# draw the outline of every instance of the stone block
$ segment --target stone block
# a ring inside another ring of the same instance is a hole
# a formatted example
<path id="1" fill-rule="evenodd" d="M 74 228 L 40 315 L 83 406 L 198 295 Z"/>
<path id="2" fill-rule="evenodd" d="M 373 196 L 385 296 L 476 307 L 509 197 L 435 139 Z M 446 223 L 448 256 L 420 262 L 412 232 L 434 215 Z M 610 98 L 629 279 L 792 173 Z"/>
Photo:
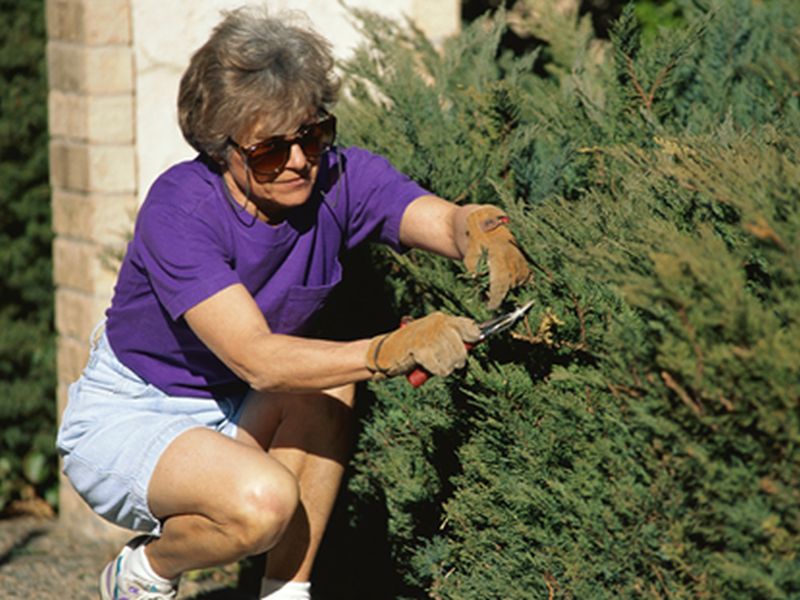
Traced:
<path id="1" fill-rule="evenodd" d="M 132 145 L 91 144 L 73 142 L 65 139 L 53 138 L 50 143 L 50 182 L 53 187 L 71 191 L 115 193 L 136 193 L 136 176 L 135 153 Z"/>
<path id="2" fill-rule="evenodd" d="M 50 40 L 46 50 L 49 86 L 50 90 L 57 90 L 67 92 L 83 92 L 86 63 L 85 57 L 86 51 L 82 46 Z"/>
<path id="3" fill-rule="evenodd" d="M 49 132 L 52 137 L 63 137 L 78 140 L 85 140 L 88 136 L 87 125 L 88 103 L 88 97 L 80 94 L 63 92 L 58 90 L 52 90 L 48 96 L 48 110 Z"/>
<path id="4" fill-rule="evenodd" d="M 73 42 L 81 42 L 84 36 L 83 25 L 83 2 L 75 0 L 46 0 L 45 13 L 48 39 Z"/>
<path id="5" fill-rule="evenodd" d="M 48 102 L 49 127 L 51 136 L 66 138 L 73 141 L 84 141 L 92 143 L 132 144 L 134 140 L 134 99 L 132 94 L 92 96 L 77 93 L 55 90 L 50 92 Z"/>
<path id="6" fill-rule="evenodd" d="M 132 48 L 125 46 L 118 47 L 92 47 L 87 49 L 85 87 L 86 93 L 99 94 L 110 94 L 131 93 L 135 88 L 133 58 Z"/>
<path id="7" fill-rule="evenodd" d="M 48 37 L 53 40 L 92 45 L 104 45 L 131 44 L 131 13 L 129 0 L 46 0 L 46 17 Z"/>
<path id="8" fill-rule="evenodd" d="M 47 55 L 49 86 L 51 90 L 83 94 L 131 94 L 134 88 L 133 61 L 133 52 L 129 46 L 99 46 L 95 47 L 50 40 L 47 46 Z"/>
<path id="9" fill-rule="evenodd" d="M 79 340 L 87 340 L 96 325 L 103 317 L 108 304 L 107 299 L 87 293 L 62 287 L 57 290 L 55 298 L 55 320 L 56 328 L 60 335 Z"/>
<path id="10" fill-rule="evenodd" d="M 74 143 L 60 139 L 50 139 L 49 163 L 50 183 L 53 188 L 88 191 L 90 187 L 89 176 L 89 148 L 87 144 Z"/>
<path id="11" fill-rule="evenodd" d="M 135 111 L 133 94 L 128 93 L 119 95 L 105 96 L 89 96 L 87 115 L 87 137 L 89 142 L 116 144 L 133 144 L 135 127 L 134 118 Z"/>
<path id="12" fill-rule="evenodd" d="M 53 228 L 57 234 L 89 241 L 118 250 L 122 249 L 128 242 L 132 233 L 137 205 L 136 197 L 132 194 L 97 194 L 67 191 L 55 188 L 52 197 L 52 208 Z"/>
<path id="13" fill-rule="evenodd" d="M 92 144 L 89 150 L 89 172 L 90 186 L 89 191 L 96 192 L 125 193 L 136 193 L 136 166 L 135 151 L 132 145 L 106 145 Z"/>
<path id="14" fill-rule="evenodd" d="M 132 42 L 131 0 L 85 0 L 84 5 L 84 42 L 90 45 L 128 45 Z"/>
<path id="15" fill-rule="evenodd" d="M 110 298 L 116 278 L 116 270 L 112 259 L 109 255 L 109 250 L 94 243 L 57 236 L 53 244 L 53 261 L 54 281 L 57 286 L 62 286 L 104 298 Z"/>

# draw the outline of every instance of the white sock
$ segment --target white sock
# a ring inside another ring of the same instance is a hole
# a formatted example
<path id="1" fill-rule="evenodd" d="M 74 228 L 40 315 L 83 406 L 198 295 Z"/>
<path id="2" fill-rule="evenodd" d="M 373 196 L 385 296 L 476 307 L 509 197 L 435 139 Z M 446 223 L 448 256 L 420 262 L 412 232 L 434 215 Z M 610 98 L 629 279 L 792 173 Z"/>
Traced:
<path id="1" fill-rule="evenodd" d="M 177 583 L 177 579 L 173 580 L 167 579 L 156 573 L 152 567 L 145 553 L 145 544 L 141 543 L 130 551 L 123 562 L 123 568 L 134 581 L 144 581 L 154 583 L 160 591 L 171 591 Z"/>
<path id="2" fill-rule="evenodd" d="M 260 596 L 260 600 L 311 600 L 310 590 L 311 586 L 310 582 L 304 582 L 284 581 L 265 578 L 262 581 Z"/>

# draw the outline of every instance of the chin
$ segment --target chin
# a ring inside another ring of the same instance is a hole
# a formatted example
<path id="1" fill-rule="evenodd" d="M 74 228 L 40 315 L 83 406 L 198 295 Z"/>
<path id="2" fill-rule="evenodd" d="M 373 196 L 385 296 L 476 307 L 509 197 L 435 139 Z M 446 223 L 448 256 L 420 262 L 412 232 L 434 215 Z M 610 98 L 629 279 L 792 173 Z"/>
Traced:
<path id="1" fill-rule="evenodd" d="M 277 203 L 288 207 L 293 206 L 299 206 L 305 204 L 309 199 L 313 190 L 313 184 L 307 183 L 306 185 L 292 190 L 283 190 L 273 195 L 273 201 Z"/>
<path id="2" fill-rule="evenodd" d="M 304 185 L 280 186 L 274 186 L 263 194 L 262 197 L 267 203 L 273 206 L 288 209 L 304 205 L 310 199 L 314 184 L 305 180 Z"/>

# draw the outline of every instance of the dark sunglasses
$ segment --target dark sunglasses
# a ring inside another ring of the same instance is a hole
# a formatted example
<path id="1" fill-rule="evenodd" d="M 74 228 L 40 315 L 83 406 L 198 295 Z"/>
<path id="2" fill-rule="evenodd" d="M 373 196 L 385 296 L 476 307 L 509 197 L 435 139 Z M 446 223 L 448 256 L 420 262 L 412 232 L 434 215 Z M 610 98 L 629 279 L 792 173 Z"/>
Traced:
<path id="1" fill-rule="evenodd" d="M 320 121 L 302 126 L 295 135 L 290 137 L 280 136 L 272 137 L 251 146 L 242 147 L 229 137 L 229 142 L 242 153 L 247 165 L 253 173 L 256 180 L 260 183 L 272 182 L 285 167 L 290 158 L 292 145 L 298 144 L 307 158 L 313 161 L 319 158 L 333 144 L 336 134 L 336 119 L 334 115 L 328 115 Z"/>

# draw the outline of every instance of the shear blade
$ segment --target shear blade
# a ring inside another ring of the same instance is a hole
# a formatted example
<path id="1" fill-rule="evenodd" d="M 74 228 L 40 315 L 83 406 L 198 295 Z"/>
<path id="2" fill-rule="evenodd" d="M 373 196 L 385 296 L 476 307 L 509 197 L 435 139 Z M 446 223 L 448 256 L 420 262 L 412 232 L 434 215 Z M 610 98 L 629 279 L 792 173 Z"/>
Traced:
<path id="1" fill-rule="evenodd" d="M 486 322 L 481 325 L 481 340 L 506 330 L 514 326 L 528 311 L 533 305 L 535 301 L 531 301 L 506 314 Z"/>

